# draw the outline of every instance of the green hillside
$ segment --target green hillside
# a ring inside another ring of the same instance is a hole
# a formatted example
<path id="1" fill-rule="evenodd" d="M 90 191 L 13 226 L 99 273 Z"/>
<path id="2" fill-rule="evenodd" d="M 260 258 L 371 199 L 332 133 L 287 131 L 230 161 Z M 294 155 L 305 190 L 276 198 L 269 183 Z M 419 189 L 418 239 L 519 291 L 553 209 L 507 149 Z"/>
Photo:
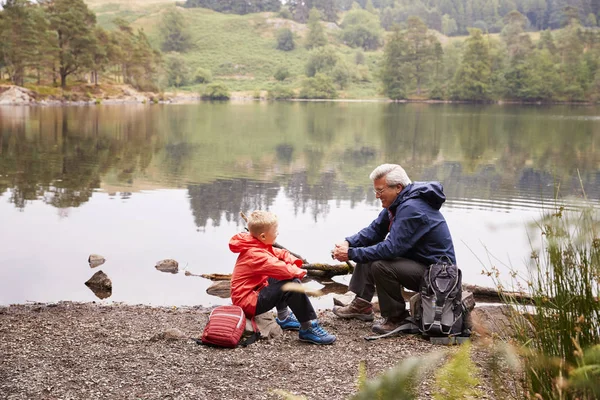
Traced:
<path id="1" fill-rule="evenodd" d="M 244 91 L 251 95 L 255 92 L 269 90 L 279 83 L 272 77 L 279 66 L 285 66 L 291 75 L 282 85 L 292 88 L 298 88 L 305 75 L 305 65 L 310 52 L 303 47 L 303 40 L 308 30 L 306 25 L 277 17 L 274 13 L 267 13 L 243 15 L 224 14 L 201 8 L 189 9 L 178 7 L 190 29 L 194 48 L 181 55 L 193 73 L 199 67 L 208 69 L 212 72 L 213 80 L 225 83 L 231 91 Z M 88 5 L 97 15 L 98 24 L 108 29 L 114 29 L 112 22 L 116 18 L 123 18 L 130 22 L 134 28 L 144 29 L 155 49 L 160 47 L 160 27 L 162 16 L 167 9 L 175 6 L 173 1 L 157 0 L 146 2 L 138 1 L 124 3 L 107 0 L 87 0 Z M 371 82 L 352 83 L 346 90 L 339 93 L 340 97 L 359 98 L 383 97 L 378 91 L 378 83 L 373 76 L 382 54 L 380 50 L 375 52 L 365 52 L 365 61 L 372 77 Z M 357 50 L 339 43 L 336 35 L 339 28 L 331 28 L 336 24 L 324 24 L 330 43 L 348 63 L 353 64 Z M 276 32 L 284 27 L 294 31 L 296 48 L 287 52 L 276 49 Z M 198 84 L 179 88 L 181 90 L 197 91 L 202 87 Z"/>

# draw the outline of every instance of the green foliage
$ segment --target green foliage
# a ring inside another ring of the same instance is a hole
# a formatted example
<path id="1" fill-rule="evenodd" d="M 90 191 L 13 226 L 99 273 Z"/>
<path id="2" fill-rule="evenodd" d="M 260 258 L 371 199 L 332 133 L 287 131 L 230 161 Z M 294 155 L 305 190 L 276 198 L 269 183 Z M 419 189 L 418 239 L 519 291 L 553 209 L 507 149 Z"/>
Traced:
<path id="1" fill-rule="evenodd" d="M 327 38 L 324 31 L 323 27 L 320 21 L 320 14 L 317 9 L 313 8 L 310 12 L 307 26 L 309 30 L 305 40 L 305 46 L 307 49 L 311 49 L 327 45 Z"/>
<path id="2" fill-rule="evenodd" d="M 353 78 L 354 78 L 355 74 L 354 70 L 345 62 L 338 62 L 334 67 L 331 72 L 331 76 L 334 82 L 338 85 L 340 89 L 345 89 Z"/>
<path id="3" fill-rule="evenodd" d="M 160 28 L 161 36 L 161 49 L 166 52 L 185 52 L 194 47 L 189 29 L 185 22 L 183 15 L 175 7 L 170 9 L 163 15 Z"/>
<path id="4" fill-rule="evenodd" d="M 359 50 L 356 51 L 354 59 L 355 64 L 360 65 L 364 65 L 365 63 L 365 55 L 363 51 L 359 49 Z"/>
<path id="5" fill-rule="evenodd" d="M 395 367 L 375 379 L 364 384 L 361 389 L 356 395 L 352 397 L 352 400 L 370 400 L 374 399 L 381 400 L 412 400 L 418 398 L 415 393 L 415 388 L 419 380 L 422 370 L 430 367 L 441 358 L 441 354 L 433 354 L 423 357 L 417 357 L 405 359 Z"/>
<path id="6" fill-rule="evenodd" d="M 179 87 L 187 85 L 191 82 L 192 78 L 190 68 L 182 57 L 176 54 L 172 54 L 167 57 L 166 61 L 167 61 L 166 65 L 168 74 L 168 85 L 170 86 Z"/>
<path id="7" fill-rule="evenodd" d="M 311 52 L 305 67 L 305 72 L 308 77 L 312 77 L 319 73 L 330 73 L 333 69 L 339 60 L 339 56 L 333 47 L 329 46 L 325 47 L 321 47 L 316 49 Z"/>
<path id="8" fill-rule="evenodd" d="M 55 0 L 49 3 L 46 12 L 48 17 L 50 28 L 57 36 L 58 58 L 58 71 L 61 78 L 61 87 L 66 87 L 66 80 L 68 76 L 84 68 L 91 67 L 93 61 L 91 49 L 93 48 L 94 42 L 93 27 L 96 22 L 95 14 L 89 10 L 83 0 Z"/>
<path id="9" fill-rule="evenodd" d="M 228 88 L 222 83 L 210 83 L 206 88 L 202 95 L 202 99 L 215 100 L 229 100 L 231 96 Z"/>
<path id="10" fill-rule="evenodd" d="M 281 28 L 277 33 L 277 49 L 284 51 L 292 51 L 295 47 L 294 36 L 291 30 L 287 28 Z"/>
<path id="11" fill-rule="evenodd" d="M 485 101 L 490 99 L 490 82 L 491 70 L 489 52 L 488 47 L 483 37 L 482 32 L 478 29 L 471 29 L 469 38 L 465 42 L 466 46 L 460 66 L 455 75 L 451 93 L 452 98 L 460 100 Z"/>
<path id="12" fill-rule="evenodd" d="M 268 96 L 266 97 L 270 100 L 285 100 L 294 98 L 295 94 L 291 88 L 280 85 L 276 85 L 275 87 L 268 91 Z"/>
<path id="13" fill-rule="evenodd" d="M 426 25 L 417 17 L 410 17 L 407 22 L 407 29 L 404 34 L 407 47 L 405 62 L 402 70 L 407 72 L 415 83 L 418 95 L 421 95 L 421 87 L 427 78 L 432 74 L 436 58 L 442 60 L 443 52 L 435 35 L 429 33 Z"/>
<path id="14" fill-rule="evenodd" d="M 377 50 L 383 43 L 382 31 L 378 16 L 370 13 L 364 10 L 352 10 L 346 14 L 341 25 L 342 29 L 341 38 L 346 44 L 352 47 L 361 47 L 365 50 Z"/>
<path id="15" fill-rule="evenodd" d="M 408 51 L 408 45 L 406 42 L 404 34 L 398 29 L 396 29 L 386 44 L 384 50 L 384 55 L 379 76 L 382 82 L 384 92 L 389 99 L 398 100 L 406 98 L 407 84 L 407 80 L 403 70 L 405 65 L 404 61 L 407 57 Z"/>
<path id="16" fill-rule="evenodd" d="M 183 7 L 194 8 L 198 7 L 211 9 L 215 11 L 224 13 L 243 14 L 263 12 L 278 12 L 281 7 L 281 0 L 255 0 L 251 2 L 247 0 L 186 0 Z"/>
<path id="17" fill-rule="evenodd" d="M 600 303 L 595 298 L 600 289 L 600 240 L 598 235 L 600 224 L 597 213 L 592 205 L 576 211 L 568 211 L 558 203 L 555 209 L 546 213 L 537 223 L 528 237 L 534 238 L 539 235 L 541 246 L 532 248 L 530 273 L 527 279 L 527 289 L 536 311 L 531 314 L 529 306 L 510 303 L 515 311 L 511 317 L 511 323 L 516 329 L 518 341 L 522 345 L 526 373 L 525 388 L 532 396 L 547 399 L 576 399 L 589 400 L 598 398 L 598 385 L 600 373 L 600 352 L 598 346 L 600 342 Z M 491 269 L 490 276 L 497 276 L 497 270 Z"/>
<path id="18" fill-rule="evenodd" d="M 197 67 L 194 77 L 194 82 L 197 83 L 208 83 L 212 81 L 212 74 L 210 70 L 203 68 L 199 67 L 198 69 Z"/>
<path id="19" fill-rule="evenodd" d="M 283 81 L 289 77 L 290 77 L 290 73 L 287 67 L 283 66 L 279 66 L 276 71 L 274 75 L 274 78 L 278 81 Z"/>
<path id="20" fill-rule="evenodd" d="M 477 368 L 470 358 L 470 354 L 471 344 L 468 342 L 463 344 L 455 355 L 437 371 L 435 379 L 435 387 L 440 389 L 434 395 L 434 400 L 448 400 L 476 398 L 481 398 L 483 394 L 476 387 L 480 383 L 477 377 Z"/>
<path id="21" fill-rule="evenodd" d="M 305 99 L 333 99 L 337 98 L 337 92 L 335 88 L 334 83 L 330 77 L 321 73 L 317 73 L 314 77 L 304 79 L 300 92 L 299 97 Z"/>

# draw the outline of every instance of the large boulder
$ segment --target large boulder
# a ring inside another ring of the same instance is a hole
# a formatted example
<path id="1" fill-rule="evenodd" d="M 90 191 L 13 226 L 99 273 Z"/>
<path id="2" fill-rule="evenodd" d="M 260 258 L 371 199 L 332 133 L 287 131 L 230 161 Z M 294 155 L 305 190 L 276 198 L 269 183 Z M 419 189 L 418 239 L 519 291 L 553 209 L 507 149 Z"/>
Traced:
<path id="1" fill-rule="evenodd" d="M 261 334 L 261 339 L 272 339 L 280 337 L 283 333 L 282 329 L 277 323 L 272 312 L 267 312 L 262 314 L 261 314 L 254 317 L 256 323 L 259 330 Z M 244 335 L 251 335 L 253 331 L 252 322 L 248 319 L 246 319 L 246 325 Z"/>
<path id="2" fill-rule="evenodd" d="M 515 309 L 508 305 L 498 305 L 496 306 L 479 306 L 474 308 L 471 312 L 470 316 L 474 332 L 483 337 L 490 336 L 495 336 L 506 339 L 517 336 L 517 329 L 525 329 L 528 335 L 533 334 L 533 328 L 529 321 Z"/>
<path id="3" fill-rule="evenodd" d="M 112 294 L 112 283 L 109 277 L 102 271 L 98 271 L 87 281 L 85 283 L 94 293 L 98 298 L 103 299 L 110 297 Z"/>
<path id="4" fill-rule="evenodd" d="M 30 104 L 35 102 L 34 93 L 30 90 L 21 87 L 15 86 L 11 86 L 9 89 L 1 93 L 0 94 L 0 105 L 25 105 Z"/>

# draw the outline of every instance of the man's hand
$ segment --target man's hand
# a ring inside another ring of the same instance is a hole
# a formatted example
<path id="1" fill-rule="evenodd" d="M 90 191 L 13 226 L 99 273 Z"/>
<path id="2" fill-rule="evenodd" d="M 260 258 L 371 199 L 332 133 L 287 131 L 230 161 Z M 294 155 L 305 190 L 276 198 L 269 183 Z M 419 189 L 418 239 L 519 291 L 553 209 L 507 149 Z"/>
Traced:
<path id="1" fill-rule="evenodd" d="M 332 252 L 332 258 L 336 259 L 336 260 L 344 262 L 349 260 L 348 255 L 349 243 L 346 241 L 336 244 L 334 249 Z"/>

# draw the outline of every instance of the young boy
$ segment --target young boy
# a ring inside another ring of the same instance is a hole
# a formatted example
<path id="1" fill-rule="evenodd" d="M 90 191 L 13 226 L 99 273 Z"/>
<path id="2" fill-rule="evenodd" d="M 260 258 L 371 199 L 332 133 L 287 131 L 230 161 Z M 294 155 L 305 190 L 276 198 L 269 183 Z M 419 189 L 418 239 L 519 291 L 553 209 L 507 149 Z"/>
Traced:
<path id="1" fill-rule="evenodd" d="M 240 306 L 249 318 L 277 307 L 277 323 L 285 330 L 299 330 L 299 340 L 317 344 L 331 344 L 336 340 L 336 336 L 329 334 L 318 323 L 316 314 L 306 294 L 296 292 L 282 291 L 282 287 L 286 282 L 299 282 L 306 274 L 306 270 L 301 269 L 302 261 L 290 255 L 288 251 L 271 247 L 278 235 L 278 225 L 277 218 L 273 213 L 262 211 L 254 211 L 248 218 L 248 229 L 250 233 L 239 233 L 232 237 L 229 243 L 231 251 L 239 254 L 233 273 L 231 283 L 231 298 L 234 305 Z"/>

